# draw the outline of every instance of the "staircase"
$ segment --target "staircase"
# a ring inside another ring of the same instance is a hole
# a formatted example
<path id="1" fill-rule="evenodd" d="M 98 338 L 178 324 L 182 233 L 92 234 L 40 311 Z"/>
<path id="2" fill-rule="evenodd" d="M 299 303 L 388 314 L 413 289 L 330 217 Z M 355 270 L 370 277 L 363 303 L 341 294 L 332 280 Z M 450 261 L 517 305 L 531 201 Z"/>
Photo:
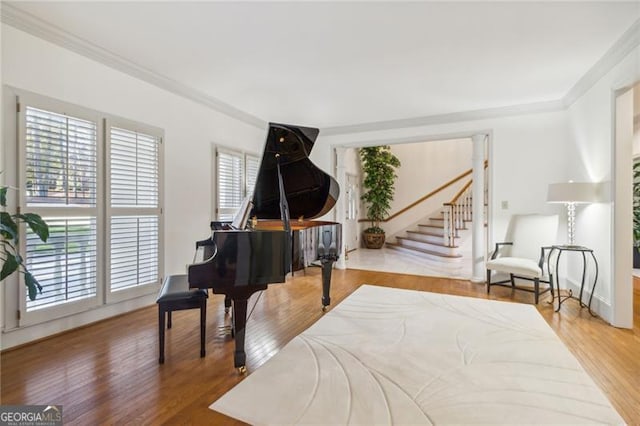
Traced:
<path id="1" fill-rule="evenodd" d="M 472 198 L 471 187 L 472 181 L 469 181 L 453 198 L 450 202 L 444 204 L 439 214 L 426 218 L 425 223 L 419 223 L 415 229 L 405 231 L 406 236 L 395 236 L 396 242 L 387 242 L 386 247 L 401 251 L 428 259 L 443 262 L 459 262 L 463 257 L 458 251 L 460 240 L 467 237 L 467 225 L 472 219 Z"/>

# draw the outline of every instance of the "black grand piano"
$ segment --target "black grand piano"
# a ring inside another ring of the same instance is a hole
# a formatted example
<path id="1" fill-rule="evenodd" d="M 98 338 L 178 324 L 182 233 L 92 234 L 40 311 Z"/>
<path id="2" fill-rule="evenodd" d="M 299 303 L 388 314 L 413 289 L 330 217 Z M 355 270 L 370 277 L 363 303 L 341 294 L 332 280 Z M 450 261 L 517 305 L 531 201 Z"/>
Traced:
<path id="1" fill-rule="evenodd" d="M 246 371 L 246 355 L 244 349 L 246 320 L 248 300 L 253 293 L 266 289 L 270 283 L 283 283 L 287 274 L 316 263 L 322 267 L 322 310 L 330 304 L 330 283 L 332 266 L 338 259 L 341 249 L 341 227 L 340 223 L 311 220 L 325 214 L 334 206 L 339 194 L 339 186 L 333 178 L 315 166 L 308 157 L 318 133 L 318 129 L 282 124 L 270 123 L 262 159 L 254 191 L 251 218 L 248 229 L 233 229 L 229 222 L 211 222 L 212 237 L 196 243 L 204 248 L 203 262 L 188 266 L 189 285 L 193 288 L 211 288 L 216 294 L 226 294 L 226 304 L 232 305 L 232 334 L 235 338 L 234 366 L 242 372 Z"/>

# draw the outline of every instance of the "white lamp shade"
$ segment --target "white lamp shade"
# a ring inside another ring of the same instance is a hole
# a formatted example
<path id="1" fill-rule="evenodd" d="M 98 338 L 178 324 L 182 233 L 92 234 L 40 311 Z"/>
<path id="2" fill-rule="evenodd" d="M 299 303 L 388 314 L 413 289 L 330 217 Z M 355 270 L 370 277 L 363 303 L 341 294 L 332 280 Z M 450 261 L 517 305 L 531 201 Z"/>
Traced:
<path id="1" fill-rule="evenodd" d="M 568 182 L 566 183 L 561 183 L 549 184 L 548 191 L 547 201 L 551 203 L 591 203 L 599 201 L 599 186 L 597 183 L 583 182 Z"/>

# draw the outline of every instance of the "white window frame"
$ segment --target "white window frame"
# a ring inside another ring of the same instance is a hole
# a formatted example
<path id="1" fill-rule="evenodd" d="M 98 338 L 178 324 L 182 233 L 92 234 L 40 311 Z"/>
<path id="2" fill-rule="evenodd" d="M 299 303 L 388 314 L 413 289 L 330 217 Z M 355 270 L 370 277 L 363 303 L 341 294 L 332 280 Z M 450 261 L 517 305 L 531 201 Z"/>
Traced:
<path id="1" fill-rule="evenodd" d="M 108 124 L 130 130 L 159 136 L 164 141 L 164 130 L 138 123 L 108 114 L 25 91 L 15 89 L 18 108 L 17 121 L 17 174 L 19 188 L 17 205 L 21 212 L 30 212 L 39 214 L 44 217 L 66 216 L 73 217 L 91 216 L 96 218 L 97 227 L 96 244 L 96 295 L 91 297 L 34 310 L 27 312 L 27 293 L 23 275 L 19 274 L 18 328 L 41 323 L 130 299 L 157 292 L 164 274 L 164 143 L 160 143 L 159 156 L 159 237 L 158 281 L 128 289 L 123 289 L 111 294 L 108 277 L 110 264 L 110 249 L 109 238 L 110 214 L 114 212 L 110 207 L 110 180 L 107 155 L 110 151 L 107 142 Z M 28 106 L 59 114 L 66 115 L 94 122 L 97 130 L 97 186 L 95 206 L 51 207 L 26 206 L 26 110 Z M 26 229 L 21 225 L 20 234 L 20 253 L 26 260 Z"/>
<path id="2" fill-rule="evenodd" d="M 164 160 L 163 148 L 164 130 L 155 127 L 119 118 L 109 117 L 104 120 L 105 150 L 104 158 L 105 162 L 105 192 L 107 196 L 105 202 L 105 213 L 104 232 L 106 236 L 105 241 L 105 271 L 106 283 L 105 287 L 107 303 L 113 303 L 149 294 L 156 292 L 161 283 L 163 274 L 164 246 L 164 217 L 163 213 L 164 197 L 164 183 L 163 174 Z M 110 129 L 113 127 L 119 128 L 156 137 L 160 140 L 158 164 L 159 182 L 158 207 L 111 207 L 111 174 L 109 173 L 111 164 L 111 146 Z M 111 291 L 111 217 L 116 216 L 140 216 L 142 215 L 157 215 L 159 231 L 158 241 L 159 247 L 158 275 L 155 281 L 141 284 L 131 288 Z"/>
<path id="3" fill-rule="evenodd" d="M 79 217 L 86 216 L 95 217 L 97 223 L 104 219 L 102 205 L 104 197 L 104 183 L 99 178 L 97 182 L 96 203 L 95 207 L 87 206 L 71 206 L 49 207 L 27 206 L 25 182 L 26 184 L 26 112 L 27 106 L 94 122 L 97 130 L 97 176 L 101 176 L 104 172 L 104 167 L 100 160 L 104 153 L 100 135 L 104 132 L 101 114 L 94 111 L 45 97 L 27 93 L 19 93 L 17 99 L 19 107 L 17 132 L 18 138 L 18 171 L 20 190 L 18 194 L 18 205 L 21 212 L 27 212 L 36 213 L 44 217 L 51 216 Z M 44 322 L 48 320 L 91 309 L 100 305 L 104 297 L 103 264 L 99 261 L 104 255 L 104 249 L 100 237 L 100 228 L 98 224 L 96 238 L 96 271 L 97 275 L 95 296 L 34 310 L 27 312 L 27 293 L 23 275 L 20 273 L 20 296 L 19 307 L 21 312 L 19 320 L 20 326 Z M 26 231 L 24 225 L 20 231 L 20 253 L 26 260 Z"/>
<path id="4" fill-rule="evenodd" d="M 213 161 L 215 170 L 214 175 L 216 194 L 214 208 L 214 214 L 215 220 L 220 220 L 220 215 L 225 213 L 233 216 L 237 211 L 237 209 L 232 212 L 221 212 L 220 201 L 220 179 L 218 161 L 219 153 L 223 153 L 236 156 L 242 158 L 242 194 L 240 194 L 240 199 L 242 199 L 248 195 L 249 191 L 247 180 L 247 164 L 249 159 L 256 159 L 258 170 L 255 172 L 258 173 L 260 165 L 260 157 L 254 153 L 252 153 L 236 150 L 229 149 L 221 146 L 215 146 L 214 163 Z"/>

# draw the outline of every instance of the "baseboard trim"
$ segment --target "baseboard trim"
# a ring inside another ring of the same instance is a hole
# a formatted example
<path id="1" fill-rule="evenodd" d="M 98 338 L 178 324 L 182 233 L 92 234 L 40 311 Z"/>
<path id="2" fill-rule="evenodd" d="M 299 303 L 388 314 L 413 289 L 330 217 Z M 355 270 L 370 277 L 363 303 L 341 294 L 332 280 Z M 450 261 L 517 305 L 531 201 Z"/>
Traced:
<path id="1" fill-rule="evenodd" d="M 47 322 L 15 328 L 3 331 L 0 337 L 0 352 L 5 350 L 30 343 L 97 322 L 142 308 L 154 305 L 157 294 L 154 293 L 121 302 L 103 306 L 66 317 L 58 318 Z"/>
<path id="2" fill-rule="evenodd" d="M 601 318 L 611 325 L 612 321 L 612 307 L 609 301 L 596 294 L 593 297 L 591 307 L 591 311 L 597 314 Z M 578 297 L 580 293 L 580 284 L 572 279 L 565 279 L 567 280 L 562 280 L 566 289 L 570 289 L 575 297 Z M 583 302 L 588 303 L 591 292 L 590 285 L 586 284 L 583 293 Z"/>

